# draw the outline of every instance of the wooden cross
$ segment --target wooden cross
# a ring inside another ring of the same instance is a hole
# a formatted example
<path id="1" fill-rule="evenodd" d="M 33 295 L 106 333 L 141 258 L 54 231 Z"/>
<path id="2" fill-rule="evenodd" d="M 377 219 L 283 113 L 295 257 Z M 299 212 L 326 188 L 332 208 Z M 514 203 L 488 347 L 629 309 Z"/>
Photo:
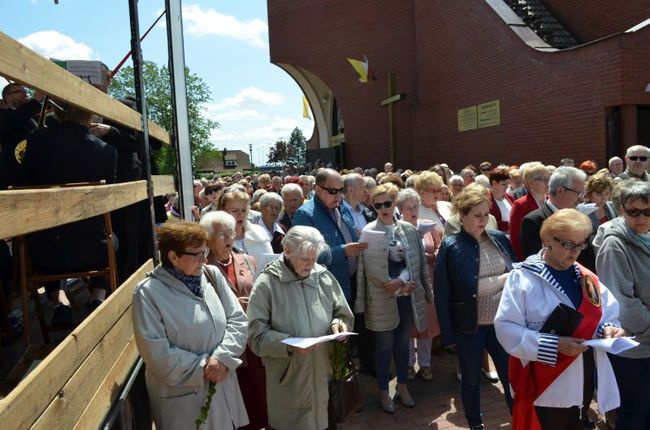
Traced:
<path id="1" fill-rule="evenodd" d="M 407 94 L 395 94 L 395 75 L 392 73 L 388 73 L 388 98 L 381 101 L 380 106 L 388 106 L 389 120 L 389 135 L 390 157 L 390 162 L 395 164 L 396 146 L 395 113 L 393 105 L 405 99 Z"/>

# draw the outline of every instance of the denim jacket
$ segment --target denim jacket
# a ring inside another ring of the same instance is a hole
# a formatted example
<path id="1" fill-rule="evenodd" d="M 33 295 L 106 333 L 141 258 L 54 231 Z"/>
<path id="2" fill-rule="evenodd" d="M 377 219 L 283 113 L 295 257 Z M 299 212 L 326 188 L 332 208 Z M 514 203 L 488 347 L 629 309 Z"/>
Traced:
<path id="1" fill-rule="evenodd" d="M 446 238 L 441 245 L 437 258 L 434 279 L 434 298 L 442 334 L 443 344 L 448 345 L 455 345 L 454 332 L 469 333 L 475 332 L 478 328 L 477 319 L 477 296 L 480 258 L 478 242 L 463 230 Z M 494 230 L 486 230 L 487 235 L 504 257 L 507 270 L 512 270 L 512 263 L 515 259 L 511 245 L 506 235 L 502 232 Z"/>

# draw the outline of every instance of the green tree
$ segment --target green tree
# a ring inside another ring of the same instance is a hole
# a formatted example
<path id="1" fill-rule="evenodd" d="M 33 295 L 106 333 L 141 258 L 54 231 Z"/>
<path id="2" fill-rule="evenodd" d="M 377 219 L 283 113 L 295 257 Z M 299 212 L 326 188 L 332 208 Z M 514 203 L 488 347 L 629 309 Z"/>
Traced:
<path id="1" fill-rule="evenodd" d="M 289 146 L 287 142 L 283 140 L 278 140 L 275 145 L 270 148 L 268 156 L 268 163 L 280 163 L 285 164 L 289 159 Z"/>
<path id="2" fill-rule="evenodd" d="M 208 85 L 197 75 L 192 73 L 186 67 L 187 106 L 193 171 L 196 171 L 198 162 L 205 159 L 220 158 L 220 152 L 209 141 L 212 130 L 219 127 L 218 123 L 204 116 L 205 104 L 211 100 L 211 94 Z M 173 130 L 173 115 L 171 101 L 171 86 L 168 68 L 146 60 L 143 65 L 143 77 L 147 107 L 147 111 L 149 118 L 169 132 Z M 108 93 L 117 98 L 135 94 L 135 87 L 132 67 L 128 66 L 122 69 L 113 79 Z M 155 152 L 155 159 L 162 174 L 176 174 L 175 148 L 164 144 L 160 151 Z"/>
<path id="3" fill-rule="evenodd" d="M 292 132 L 289 139 L 288 144 L 288 162 L 295 165 L 301 165 L 305 163 L 306 153 L 306 139 L 301 130 L 297 126 Z"/>

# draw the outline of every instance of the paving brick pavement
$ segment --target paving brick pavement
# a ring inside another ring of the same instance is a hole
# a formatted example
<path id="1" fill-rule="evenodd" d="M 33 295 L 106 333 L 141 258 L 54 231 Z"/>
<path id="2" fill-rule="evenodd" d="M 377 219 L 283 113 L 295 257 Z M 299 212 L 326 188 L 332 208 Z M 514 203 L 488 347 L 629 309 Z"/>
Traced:
<path id="1" fill-rule="evenodd" d="M 377 396 L 378 391 L 375 379 L 367 375 L 361 375 L 360 382 L 364 400 L 364 408 L 360 411 L 338 426 L 339 430 L 421 429 L 436 430 L 467 429 L 462 403 L 460 398 L 459 387 L 455 374 L 456 370 L 456 359 L 454 355 L 446 353 L 432 357 L 433 380 L 429 382 L 418 379 L 409 383 L 409 389 L 417 404 L 415 408 L 409 409 L 397 404 L 395 415 L 385 414 L 379 407 Z M 491 384 L 486 381 L 481 386 L 481 404 L 486 429 L 511 429 L 510 416 L 503 397 L 503 388 L 500 384 Z M 597 429 L 608 429 L 601 419 L 597 421 Z M 590 416 L 596 421 L 595 405 L 591 405 Z M 391 394 L 395 393 L 395 378 L 390 383 Z"/>

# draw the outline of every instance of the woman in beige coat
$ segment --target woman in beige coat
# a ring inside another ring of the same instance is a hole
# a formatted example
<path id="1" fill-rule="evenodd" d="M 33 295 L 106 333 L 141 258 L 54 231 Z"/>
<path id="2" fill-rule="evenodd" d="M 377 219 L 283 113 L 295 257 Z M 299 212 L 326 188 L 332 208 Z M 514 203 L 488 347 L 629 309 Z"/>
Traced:
<path id="1" fill-rule="evenodd" d="M 146 383 L 156 429 L 195 429 L 194 423 L 207 396 L 209 382 L 215 383 L 215 391 L 204 428 L 217 430 L 238 428 L 249 423 L 235 371 L 242 362 L 239 357 L 244 352 L 247 336 L 247 319 L 237 299 L 228 287 L 222 275 L 213 267 L 204 267 L 208 253 L 206 246 L 207 234 L 198 224 L 182 223 L 163 224 L 157 231 L 162 262 L 133 292 L 133 326 L 137 347 L 146 365 Z M 205 275 L 204 270 L 210 271 L 210 278 Z"/>
<path id="2" fill-rule="evenodd" d="M 281 341 L 291 337 L 314 337 L 346 331 L 348 327 L 353 327 L 353 316 L 342 291 L 334 276 L 323 266 L 316 264 L 317 255 L 327 246 L 319 231 L 312 227 L 294 226 L 287 233 L 282 243 L 284 251 L 282 256 L 265 267 L 256 281 L 250 296 L 247 311 L 249 319 L 249 345 L 255 354 L 262 358 L 266 371 L 267 400 L 269 423 L 273 429 L 321 430 L 328 427 L 328 384 L 332 374 L 330 360 L 331 344 L 320 344 L 307 349 L 289 347 Z"/>
<path id="3" fill-rule="evenodd" d="M 380 403 L 383 410 L 388 413 L 395 413 L 394 401 L 389 397 L 388 387 L 391 356 L 394 358 L 397 375 L 397 397 L 406 407 L 414 407 L 415 403 L 406 387 L 408 370 L 409 350 L 409 334 L 413 323 L 419 332 L 427 328 L 426 303 L 433 303 L 431 284 L 421 237 L 413 225 L 403 221 L 394 221 L 394 214 L 398 189 L 395 185 L 386 182 L 373 190 L 371 199 L 378 216 L 377 220 L 368 225 L 363 229 L 384 232 L 383 243 L 377 246 L 370 246 L 360 258 L 357 274 L 357 298 L 355 304 L 355 313 L 365 313 L 366 327 L 375 333 L 375 362 L 380 393 Z"/>

